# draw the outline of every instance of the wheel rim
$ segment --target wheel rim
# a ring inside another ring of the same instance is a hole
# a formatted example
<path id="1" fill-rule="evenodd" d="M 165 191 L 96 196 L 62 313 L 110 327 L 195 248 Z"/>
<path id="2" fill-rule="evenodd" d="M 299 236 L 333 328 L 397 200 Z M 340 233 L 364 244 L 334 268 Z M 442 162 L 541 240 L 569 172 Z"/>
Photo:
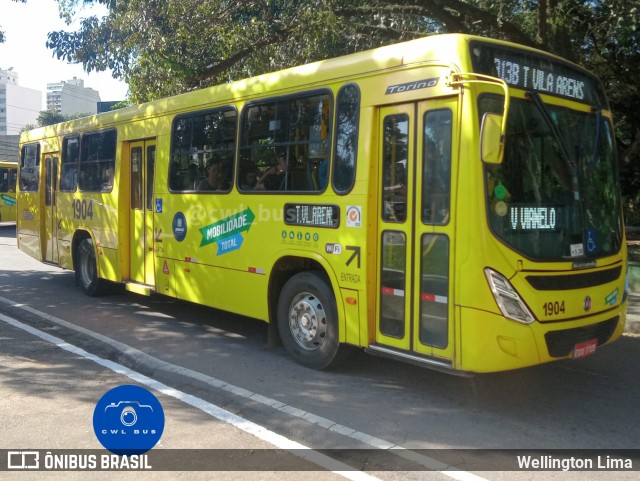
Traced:
<path id="1" fill-rule="evenodd" d="M 95 257 L 92 248 L 85 243 L 82 244 L 80 255 L 80 276 L 83 287 L 88 287 L 93 281 L 96 275 Z"/>
<path id="2" fill-rule="evenodd" d="M 326 313 L 321 303 L 316 296 L 309 293 L 299 293 L 293 300 L 290 306 L 289 313 L 289 327 L 294 339 L 299 346 L 306 350 L 315 350 L 321 347 L 326 337 L 327 325 Z"/>

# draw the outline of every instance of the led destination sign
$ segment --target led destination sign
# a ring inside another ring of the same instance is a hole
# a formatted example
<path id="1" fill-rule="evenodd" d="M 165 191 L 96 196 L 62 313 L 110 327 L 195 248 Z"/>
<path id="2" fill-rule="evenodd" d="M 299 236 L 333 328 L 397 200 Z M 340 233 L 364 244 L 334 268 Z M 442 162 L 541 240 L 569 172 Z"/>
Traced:
<path id="1" fill-rule="evenodd" d="M 317 204 L 285 204 L 284 213 L 284 220 L 285 224 L 290 225 L 319 227 L 336 228 L 339 226 L 339 206 L 335 205 Z"/>
<path id="2" fill-rule="evenodd" d="M 473 68 L 476 72 L 501 78 L 511 86 L 527 90 L 554 95 L 605 108 L 607 104 L 603 91 L 596 79 L 583 72 L 557 60 L 545 57 L 528 52 L 505 48 L 500 46 L 474 42 L 471 46 L 471 53 Z"/>
<path id="3" fill-rule="evenodd" d="M 509 210 L 511 226 L 513 230 L 523 231 L 530 230 L 542 230 L 555 231 L 557 223 L 557 215 L 556 208 L 552 207 L 528 206 L 511 206 Z"/>

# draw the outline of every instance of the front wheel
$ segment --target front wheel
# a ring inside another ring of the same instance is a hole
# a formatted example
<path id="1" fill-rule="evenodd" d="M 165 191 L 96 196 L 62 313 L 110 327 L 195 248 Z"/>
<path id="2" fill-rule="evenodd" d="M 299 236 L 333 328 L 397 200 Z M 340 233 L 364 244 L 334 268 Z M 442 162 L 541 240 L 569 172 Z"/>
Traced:
<path id="1" fill-rule="evenodd" d="M 82 240 L 78 246 L 78 250 L 76 254 L 76 261 L 75 268 L 76 280 L 82 289 L 84 293 L 92 297 L 100 295 L 104 292 L 106 282 L 98 277 L 97 264 L 95 251 L 93 243 L 90 237 Z"/>
<path id="2" fill-rule="evenodd" d="M 318 272 L 304 272 L 294 276 L 286 282 L 280 294 L 278 302 L 277 319 L 280 336 L 285 347 L 298 363 L 314 369 L 324 369 L 334 366 L 344 359 L 346 348 L 339 343 L 338 318 L 335 298 L 333 292 L 325 279 Z"/>

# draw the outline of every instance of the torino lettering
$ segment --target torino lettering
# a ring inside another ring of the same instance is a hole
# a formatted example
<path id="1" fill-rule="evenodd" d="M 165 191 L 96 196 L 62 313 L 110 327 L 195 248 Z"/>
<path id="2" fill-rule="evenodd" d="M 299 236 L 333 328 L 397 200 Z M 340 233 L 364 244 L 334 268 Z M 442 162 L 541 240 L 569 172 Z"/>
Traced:
<path id="1" fill-rule="evenodd" d="M 555 208 L 547 207 L 511 207 L 510 214 L 511 225 L 513 230 L 551 230 L 555 229 L 556 223 L 556 212 Z"/>

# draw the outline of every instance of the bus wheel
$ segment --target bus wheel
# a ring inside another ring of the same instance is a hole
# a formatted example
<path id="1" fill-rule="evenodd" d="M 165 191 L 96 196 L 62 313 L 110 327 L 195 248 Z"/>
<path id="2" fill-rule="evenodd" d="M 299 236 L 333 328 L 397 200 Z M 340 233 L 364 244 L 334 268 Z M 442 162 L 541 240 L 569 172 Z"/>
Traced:
<path id="1" fill-rule="evenodd" d="M 104 292 L 105 281 L 98 278 L 97 269 L 97 264 L 95 251 L 92 240 L 89 237 L 80 242 L 76 256 L 75 272 L 76 276 L 76 280 L 82 289 L 84 293 L 90 296 L 98 296 Z"/>
<path id="2" fill-rule="evenodd" d="M 284 346 L 297 362 L 313 369 L 324 369 L 333 366 L 343 357 L 338 355 L 346 349 L 339 344 L 337 311 L 335 297 L 330 287 L 321 275 L 315 272 L 304 272 L 294 276 L 286 282 L 280 294 L 277 315 L 279 332 Z"/>

